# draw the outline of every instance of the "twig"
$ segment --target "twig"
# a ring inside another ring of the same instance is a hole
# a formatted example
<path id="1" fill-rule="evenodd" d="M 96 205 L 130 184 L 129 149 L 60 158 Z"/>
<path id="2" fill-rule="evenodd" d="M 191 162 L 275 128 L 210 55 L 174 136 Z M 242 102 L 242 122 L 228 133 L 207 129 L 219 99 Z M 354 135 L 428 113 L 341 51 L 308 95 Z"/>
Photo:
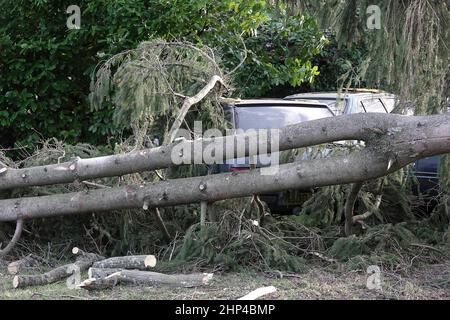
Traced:
<path id="1" fill-rule="evenodd" d="M 169 242 L 171 241 L 171 237 L 169 232 L 166 226 L 158 208 L 154 208 L 154 212 L 156 217 L 156 220 L 161 230 L 166 241 Z"/>
<path id="2" fill-rule="evenodd" d="M 247 48 L 243 39 L 242 36 L 239 36 L 239 38 L 244 48 L 244 57 L 235 68 L 234 68 L 226 75 L 230 75 L 237 71 L 243 64 L 247 58 L 248 54 Z"/>
<path id="3" fill-rule="evenodd" d="M 429 249 L 439 253 L 443 255 L 445 255 L 440 249 L 430 246 L 422 244 L 414 243 L 409 244 L 412 246 L 413 246 Z"/>
<path id="4" fill-rule="evenodd" d="M 112 188 L 109 186 L 104 185 L 91 182 L 87 181 L 82 181 L 82 183 L 86 185 L 91 186 L 98 188 Z"/>

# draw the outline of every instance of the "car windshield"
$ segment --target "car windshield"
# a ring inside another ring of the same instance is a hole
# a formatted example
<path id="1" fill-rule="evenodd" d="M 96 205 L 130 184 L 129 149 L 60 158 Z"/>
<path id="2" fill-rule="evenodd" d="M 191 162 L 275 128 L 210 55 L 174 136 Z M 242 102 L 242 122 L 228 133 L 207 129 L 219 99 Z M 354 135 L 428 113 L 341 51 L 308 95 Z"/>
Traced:
<path id="1" fill-rule="evenodd" d="M 328 117 L 332 117 L 333 113 L 325 106 L 302 104 L 296 105 L 238 105 L 235 109 L 235 128 L 244 130 L 255 129 L 275 129 L 290 125 L 297 123 Z M 247 167 L 250 159 L 246 158 L 231 159 L 226 161 L 226 163 L 236 166 L 240 166 Z M 262 166 L 258 156 L 257 165 L 258 167 Z"/>
<path id="2" fill-rule="evenodd" d="M 262 106 L 237 106 L 235 110 L 235 124 L 236 128 L 247 130 L 248 129 L 264 129 L 281 128 L 288 125 L 333 116 L 332 112 L 324 106 L 299 105 L 297 106 L 277 106 L 266 105 Z"/>

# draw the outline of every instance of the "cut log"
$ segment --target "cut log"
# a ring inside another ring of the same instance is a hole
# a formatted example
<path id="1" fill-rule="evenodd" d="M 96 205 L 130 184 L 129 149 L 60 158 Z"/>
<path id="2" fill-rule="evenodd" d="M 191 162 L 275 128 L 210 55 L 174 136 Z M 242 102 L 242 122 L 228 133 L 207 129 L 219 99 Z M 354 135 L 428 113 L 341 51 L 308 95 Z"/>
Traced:
<path id="1" fill-rule="evenodd" d="M 119 283 L 138 285 L 164 286 L 175 287 L 195 287 L 207 285 L 212 278 L 213 274 L 202 273 L 188 274 L 176 274 L 170 275 L 147 271 L 131 270 L 125 270 L 117 271 L 117 269 L 103 269 L 91 268 L 88 273 L 92 276 L 98 276 L 103 275 L 107 277 L 114 275 Z"/>
<path id="2" fill-rule="evenodd" d="M 118 281 L 118 277 L 116 277 L 116 273 L 113 273 L 113 274 L 104 278 L 90 278 L 84 281 L 78 285 L 78 287 L 91 291 L 95 290 L 99 290 L 110 289 L 117 285 Z"/>
<path id="3" fill-rule="evenodd" d="M 238 299 L 239 300 L 255 300 L 265 295 L 273 293 L 277 291 L 275 287 L 271 286 L 267 287 L 262 287 L 257 289 Z"/>
<path id="4" fill-rule="evenodd" d="M 322 131 L 321 139 L 314 139 L 302 142 L 312 145 L 321 142 L 345 140 L 365 140 L 366 146 L 360 151 L 356 151 L 344 156 L 334 156 L 279 165 L 277 172 L 272 175 L 262 174 L 262 170 L 267 168 L 255 169 L 242 173 L 226 173 L 178 179 L 156 183 L 111 188 L 43 196 L 0 200 L 0 222 L 17 221 L 17 212 L 25 212 L 27 219 L 41 218 L 54 216 L 140 208 L 145 204 L 147 208 L 173 206 L 204 201 L 212 202 L 227 199 L 243 197 L 255 194 L 271 193 L 293 189 L 306 190 L 317 187 L 360 182 L 385 176 L 421 158 L 450 152 L 450 114 L 421 117 L 407 117 L 372 113 L 340 116 L 303 122 L 300 127 L 292 126 L 280 129 L 280 151 L 282 143 L 288 148 L 292 148 L 295 137 L 315 137 L 317 130 Z M 28 180 L 30 168 L 23 172 L 27 178 L 16 177 L 9 181 Z M 227 136 L 209 143 L 225 142 L 238 136 Z M 134 161 L 119 160 L 119 166 L 125 162 L 134 168 Z M 77 177 L 84 170 L 92 170 L 91 166 L 78 170 Z M 4 181 L 9 189 L 12 185 L 2 177 L 0 184 Z M 219 144 L 217 150 L 223 150 L 229 147 Z M 180 142 L 175 148 L 179 151 L 185 149 L 179 149 Z M 44 177 L 52 177 L 49 171 Z M 306 126 L 312 131 L 305 133 Z"/>
<path id="5" fill-rule="evenodd" d="M 124 269 L 116 268 L 102 268 L 91 267 L 88 271 L 88 277 L 91 279 L 100 279 L 105 278 L 115 273 L 122 271 Z"/>
<path id="6" fill-rule="evenodd" d="M 100 261 L 95 262 L 93 265 L 94 268 L 110 268 L 131 269 L 146 270 L 155 266 L 156 264 L 156 259 L 154 255 L 137 255 L 133 256 L 128 256 L 114 257 Z"/>
<path id="7" fill-rule="evenodd" d="M 172 158 L 173 150 L 180 147 L 178 142 L 151 149 L 133 151 L 129 153 L 86 159 L 79 159 L 68 162 L 27 168 L 15 169 L 9 168 L 1 174 L 0 185 L 0 190 L 24 187 L 48 185 L 63 183 L 70 183 L 76 180 L 82 181 L 86 180 L 106 177 L 119 176 L 136 172 L 148 171 L 170 167 L 173 163 Z M 362 113 L 321 119 L 303 122 L 280 129 L 279 151 L 281 151 L 343 140 L 363 140 L 367 142 L 373 142 L 377 140 L 373 134 L 376 130 L 387 133 L 393 128 L 405 127 L 414 122 L 426 125 L 434 120 L 442 120 L 441 126 L 444 126 L 450 115 L 418 117 L 403 116 L 392 114 Z M 191 140 L 182 142 L 187 150 L 194 150 L 194 145 L 200 143 L 201 149 L 210 148 L 216 150 L 225 147 L 223 151 L 224 161 L 238 157 L 250 157 L 256 155 L 258 149 L 245 148 L 245 154 L 240 154 L 235 151 L 234 141 L 240 140 L 248 141 L 254 133 L 246 133 L 241 135 L 232 135 L 224 137 L 207 138 L 196 141 Z M 269 139 L 263 143 L 271 145 Z M 414 131 L 409 135 L 414 138 Z M 70 169 L 75 165 L 74 171 Z M 426 130 L 423 131 L 427 137 Z M 415 154 L 416 150 L 410 153 Z"/>
<path id="8" fill-rule="evenodd" d="M 7 267 L 8 272 L 10 275 L 14 275 L 25 270 L 29 270 L 33 268 L 37 267 L 41 264 L 42 260 L 42 259 L 34 255 L 30 254 L 19 260 L 9 263 Z"/>
<path id="9" fill-rule="evenodd" d="M 334 156 L 312 160 L 308 160 L 279 165 L 278 172 L 271 175 L 263 175 L 260 168 L 241 173 L 226 173 L 178 179 L 143 185 L 129 185 L 121 187 L 51 195 L 47 196 L 0 200 L 0 221 L 17 221 L 17 212 L 26 212 L 27 219 L 41 218 L 59 215 L 78 214 L 136 208 L 142 208 L 145 202 L 148 208 L 173 206 L 204 201 L 210 202 L 259 194 L 278 192 L 292 189 L 305 190 L 316 187 L 360 182 L 385 176 L 421 158 L 450 152 L 450 114 L 422 117 L 391 117 L 387 115 L 373 113 L 368 117 L 340 116 L 333 118 L 333 125 L 345 125 L 352 126 L 347 120 L 356 121 L 353 125 L 365 132 L 366 147 L 360 151 L 356 151 L 344 156 Z M 280 139 L 291 137 L 293 133 L 299 133 L 292 128 L 280 131 Z M 332 130 L 339 130 L 323 123 L 324 134 L 330 139 Z M 394 127 L 388 128 L 384 122 L 395 119 L 399 120 Z M 320 124 L 320 119 L 301 123 L 313 126 Z M 342 132 L 333 139 L 350 139 Z M 375 126 L 377 118 L 380 122 L 380 126 Z M 284 138 L 281 132 L 286 132 Z"/>
<path id="10" fill-rule="evenodd" d="M 80 255 L 85 253 L 84 251 L 77 247 L 75 247 L 72 249 L 72 253 L 75 255 Z"/>
<path id="11" fill-rule="evenodd" d="M 96 261 L 103 260 L 104 257 L 94 254 L 90 253 L 86 253 L 79 256 L 73 264 L 69 264 L 58 267 L 43 274 L 39 275 L 16 275 L 13 279 L 13 288 L 24 288 L 29 286 L 42 285 L 50 284 L 64 279 L 72 275 L 74 268 L 82 271 L 86 270 Z"/>

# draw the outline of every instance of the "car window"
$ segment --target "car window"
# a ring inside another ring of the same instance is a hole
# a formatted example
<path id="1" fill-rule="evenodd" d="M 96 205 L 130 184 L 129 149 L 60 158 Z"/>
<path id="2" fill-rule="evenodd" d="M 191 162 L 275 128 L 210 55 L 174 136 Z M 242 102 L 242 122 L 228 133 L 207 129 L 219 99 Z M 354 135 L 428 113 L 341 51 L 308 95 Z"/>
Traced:
<path id="1" fill-rule="evenodd" d="M 365 112 L 384 113 L 386 113 L 386 111 L 380 99 L 376 98 L 374 99 L 366 99 L 361 101 L 361 104 Z"/>
<path id="2" fill-rule="evenodd" d="M 289 100 L 293 100 L 297 99 L 302 100 L 313 100 L 323 104 L 325 104 L 336 114 L 334 115 L 339 115 L 343 113 L 343 111 L 347 105 L 347 99 L 343 98 L 342 97 L 338 99 L 334 98 L 330 98 L 313 96 L 299 96 L 298 98 L 294 98 L 286 97 L 285 99 Z"/>
<path id="3" fill-rule="evenodd" d="M 235 110 L 235 127 L 246 130 L 249 129 L 262 129 L 281 128 L 285 126 L 301 122 L 313 120 L 333 116 L 332 112 L 326 107 L 302 105 L 298 107 L 294 106 L 268 106 L 237 106 Z"/>
<path id="4" fill-rule="evenodd" d="M 299 104 L 298 106 L 292 105 L 288 106 L 276 105 L 262 105 L 264 106 L 254 105 L 249 106 L 243 105 L 239 105 L 235 107 L 235 128 L 244 130 L 253 129 L 274 129 L 301 122 L 334 116 L 332 112 L 325 106 L 313 106 L 306 104 Z M 248 166 L 249 162 L 249 157 L 244 158 L 230 159 L 226 161 L 227 164 L 235 166 Z M 260 161 L 258 156 L 257 160 L 258 166 L 261 166 Z"/>
<path id="5" fill-rule="evenodd" d="M 394 98 L 383 98 L 383 101 L 386 108 L 389 113 L 393 111 L 394 108 L 396 103 L 396 99 Z"/>

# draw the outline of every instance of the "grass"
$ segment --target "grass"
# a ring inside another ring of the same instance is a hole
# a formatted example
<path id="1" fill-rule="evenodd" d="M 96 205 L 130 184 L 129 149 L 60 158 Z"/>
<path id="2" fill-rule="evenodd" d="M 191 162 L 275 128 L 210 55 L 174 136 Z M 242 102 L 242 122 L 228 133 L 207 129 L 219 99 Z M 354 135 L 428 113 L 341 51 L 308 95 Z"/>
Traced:
<path id="1" fill-rule="evenodd" d="M 450 299 L 450 260 L 442 264 L 423 266 L 409 271 L 407 275 L 403 275 L 394 273 L 382 272 L 382 291 L 370 290 L 366 288 L 367 274 L 360 271 L 341 272 L 333 271 L 326 267 L 315 267 L 301 274 L 286 274 L 280 279 L 281 273 L 274 273 L 268 274 L 248 272 L 217 274 L 209 286 L 198 288 L 179 288 L 131 286 L 118 286 L 113 289 L 94 292 L 90 292 L 80 289 L 69 289 L 64 281 L 50 285 L 18 289 L 12 289 L 12 276 L 6 275 L 3 270 L 0 274 L 0 300 L 47 300 L 62 299 L 101 300 L 105 299 L 142 300 L 177 299 L 181 300 L 212 299 L 236 299 L 259 287 L 272 285 L 277 288 L 277 292 L 266 297 L 266 299 Z M 84 274 L 82 278 L 87 278 Z"/>

